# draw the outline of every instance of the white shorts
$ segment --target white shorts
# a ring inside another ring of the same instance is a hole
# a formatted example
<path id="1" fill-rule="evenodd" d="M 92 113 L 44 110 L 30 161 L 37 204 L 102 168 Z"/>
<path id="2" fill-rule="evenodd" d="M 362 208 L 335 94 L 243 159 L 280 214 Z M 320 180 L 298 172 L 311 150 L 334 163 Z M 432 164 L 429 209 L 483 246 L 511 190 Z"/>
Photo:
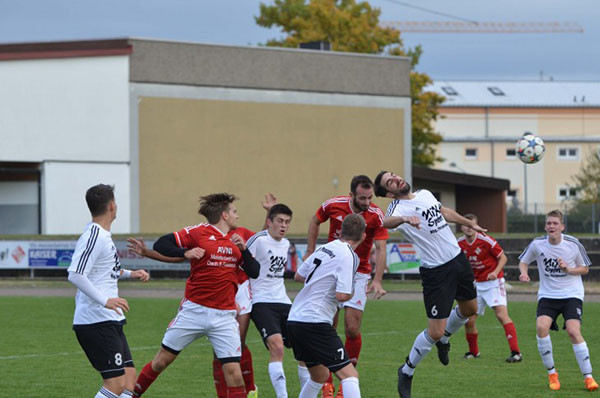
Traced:
<path id="1" fill-rule="evenodd" d="M 485 310 L 486 306 L 492 308 L 498 306 L 507 306 L 505 284 L 504 286 L 505 278 L 500 278 L 494 286 L 485 288 L 486 289 L 480 289 L 480 283 L 476 282 L 477 292 L 478 315 L 484 315 Z M 485 282 L 483 283 L 487 284 L 490 282 Z"/>
<path id="2" fill-rule="evenodd" d="M 339 308 L 349 307 L 365 312 L 364 311 L 367 300 L 367 292 L 368 284 L 371 278 L 370 275 L 362 273 L 357 272 L 354 279 L 355 283 L 354 290 L 354 294 L 351 299 L 345 302 L 340 303 Z"/>
<path id="3" fill-rule="evenodd" d="M 241 343 L 238 324 L 235 310 L 223 310 L 215 309 L 203 306 L 184 299 L 181 304 L 178 313 L 169 325 L 161 343 L 172 351 L 178 352 L 182 350 L 196 339 L 200 337 L 207 336 L 218 359 L 233 358 L 237 358 L 241 357 Z"/>
<path id="4" fill-rule="evenodd" d="M 250 288 L 250 284 L 249 280 L 247 280 L 238 286 L 238 290 L 235 299 L 239 311 L 238 315 L 242 315 L 250 313 L 252 310 L 252 297 Z"/>

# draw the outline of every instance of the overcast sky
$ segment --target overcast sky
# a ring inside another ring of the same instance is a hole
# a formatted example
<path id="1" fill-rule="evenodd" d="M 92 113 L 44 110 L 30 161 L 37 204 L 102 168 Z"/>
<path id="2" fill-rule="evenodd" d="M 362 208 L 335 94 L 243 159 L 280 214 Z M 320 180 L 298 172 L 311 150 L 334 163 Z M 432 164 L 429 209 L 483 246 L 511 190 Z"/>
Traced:
<path id="1" fill-rule="evenodd" d="M 433 14 L 398 4 L 406 3 L 475 21 L 522 22 L 578 22 L 586 31 L 581 34 L 401 34 L 406 46 L 422 45 L 425 52 L 418 69 L 437 79 L 499 79 L 539 80 L 541 71 L 557 80 L 600 80 L 600 1 L 596 0 L 468 0 L 370 0 L 371 4 L 382 9 L 381 20 L 450 21 L 454 19 Z M 0 0 L 0 43 L 124 37 L 138 37 L 236 45 L 255 45 L 282 34 L 276 29 L 269 30 L 256 26 L 254 16 L 258 14 L 260 0 L 4 0 Z"/>

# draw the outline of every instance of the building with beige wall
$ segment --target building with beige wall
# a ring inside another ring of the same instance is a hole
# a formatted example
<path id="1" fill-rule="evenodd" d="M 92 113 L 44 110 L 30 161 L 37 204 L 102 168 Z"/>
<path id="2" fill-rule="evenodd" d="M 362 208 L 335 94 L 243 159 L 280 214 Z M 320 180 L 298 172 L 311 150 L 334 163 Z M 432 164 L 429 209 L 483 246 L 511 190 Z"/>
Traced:
<path id="1" fill-rule="evenodd" d="M 510 180 L 509 202 L 517 202 L 520 208 L 530 213 L 536 210 L 540 213 L 563 205 L 567 199 L 577 194 L 572 178 L 588 155 L 600 149 L 600 82 L 561 82 L 549 81 L 527 82 L 497 81 L 437 81 L 431 89 L 447 98 L 441 109 L 442 116 L 435 127 L 443 136 L 443 141 L 439 148 L 439 155 L 445 159 L 436 168 Z M 520 136 L 528 131 L 538 135 L 545 141 L 546 151 L 544 158 L 537 164 L 525 165 L 516 158 L 515 145 Z"/>
<path id="2" fill-rule="evenodd" d="M 225 46 L 135 39 L 76 42 L 0 45 L 0 81 L 5 88 L 0 94 L 0 115 L 5 125 L 0 131 L 0 211 L 9 212 L 27 198 L 39 211 L 39 225 L 32 226 L 30 233 L 78 233 L 89 218 L 83 197 L 86 188 L 100 182 L 115 184 L 120 213 L 113 232 L 163 232 L 204 221 L 197 213 L 199 195 L 225 191 L 239 195 L 240 224 L 253 229 L 260 229 L 265 217 L 259 201 L 266 192 L 274 192 L 280 201 L 289 204 L 295 212 L 291 233 L 306 234 L 307 222 L 323 199 L 348 193 L 351 176 L 358 174 L 374 175 L 381 169 L 395 169 L 410 179 L 411 165 L 409 60 L 405 58 L 304 50 Z M 15 181 L 23 184 L 23 194 L 14 196 Z M 11 233 L 11 226 L 0 225 L 0 233 Z M 22 178 L 24 168 L 33 171 Z"/>

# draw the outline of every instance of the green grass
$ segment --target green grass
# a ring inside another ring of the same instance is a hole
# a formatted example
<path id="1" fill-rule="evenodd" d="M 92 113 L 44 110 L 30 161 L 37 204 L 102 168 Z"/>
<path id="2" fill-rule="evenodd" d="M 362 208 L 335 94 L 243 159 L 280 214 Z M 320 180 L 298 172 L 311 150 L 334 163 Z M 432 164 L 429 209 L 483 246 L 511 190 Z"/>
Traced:
<path id="1" fill-rule="evenodd" d="M 438 362 L 435 350 L 418 366 L 413 383 L 413 397 L 587 397 L 568 337 L 564 331 L 552 334 L 555 362 L 561 378 L 562 390 L 553 394 L 546 387 L 546 373 L 537 352 L 534 323 L 535 303 L 509 303 L 509 311 L 517 327 L 524 363 L 508 364 L 503 361 L 509 353 L 503 330 L 491 312 L 479 320 L 481 359 L 465 361 L 461 357 L 467 349 L 463 330 L 459 331 L 452 339 L 451 364 L 445 368 Z M 3 319 L 0 328 L 0 397 L 91 397 L 97 392 L 102 380 L 88 362 L 76 340 L 71 325 L 74 303 L 73 298 L 31 297 L 0 297 L 0 313 Z M 386 301 L 370 301 L 367 306 L 363 326 L 363 347 L 358 368 L 363 397 L 396 397 L 397 368 L 407 354 L 415 337 L 426 325 L 422 302 Z M 212 381 L 211 349 L 206 339 L 201 339 L 185 349 L 177 360 L 154 383 L 144 397 L 215 397 Z M 178 299 L 151 299 L 131 298 L 126 331 L 138 372 L 153 356 L 158 348 L 167 324 L 174 315 L 178 304 Z M 267 353 L 252 324 L 248 336 L 248 344 L 253 354 L 256 380 L 262 398 L 274 397 L 267 372 Z M 600 315 L 600 304 L 586 303 L 583 332 L 591 352 L 592 364 L 597 364 L 600 357 L 600 323 L 595 321 Z M 298 395 L 299 387 L 291 351 L 287 351 L 284 363 L 290 397 Z"/>

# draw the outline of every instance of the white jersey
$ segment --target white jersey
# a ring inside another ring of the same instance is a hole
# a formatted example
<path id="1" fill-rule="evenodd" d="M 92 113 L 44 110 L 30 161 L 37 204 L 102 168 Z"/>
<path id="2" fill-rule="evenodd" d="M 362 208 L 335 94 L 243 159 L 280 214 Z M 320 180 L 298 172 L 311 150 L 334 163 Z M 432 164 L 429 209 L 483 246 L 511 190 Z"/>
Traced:
<path id="1" fill-rule="evenodd" d="M 336 292 L 353 295 L 354 279 L 359 263 L 358 257 L 349 244 L 337 239 L 318 248 L 297 270 L 298 274 L 305 278 L 305 283 L 293 302 L 288 318 L 289 321 L 316 323 L 327 323 L 331 325 L 339 303 L 336 297 Z"/>
<path id="2" fill-rule="evenodd" d="M 581 275 L 570 275 L 564 272 L 558 264 L 560 258 L 571 268 L 578 266 L 590 266 L 591 262 L 582 244 L 574 237 L 562 234 L 560 243 L 554 245 L 550 243 L 547 236 L 539 237 L 533 240 L 519 257 L 519 261 L 528 264 L 536 260 L 538 268 L 540 280 L 538 295 L 538 300 L 542 298 L 560 299 L 571 298 L 577 298 L 583 301 L 584 297 L 584 290 Z"/>
<path id="3" fill-rule="evenodd" d="M 287 295 L 284 283 L 284 273 L 290 244 L 288 240 L 284 238 L 279 241 L 271 237 L 266 229 L 252 236 L 247 242 L 247 246 L 253 256 L 260 264 L 260 272 L 258 278 L 250 278 L 250 288 L 253 304 L 258 303 L 280 303 L 291 304 L 291 301 Z"/>
<path id="4" fill-rule="evenodd" d="M 401 231 L 408 240 L 415 245 L 421 260 L 421 267 L 432 268 L 445 264 L 457 256 L 461 250 L 453 233 L 441 212 L 441 204 L 430 191 L 422 189 L 414 193 L 414 199 L 396 199 L 390 203 L 386 216 L 398 216 L 411 217 L 416 216 L 421 220 L 420 229 L 405 223 L 394 229 L 394 231 Z"/>
<path id="5" fill-rule="evenodd" d="M 93 222 L 88 224 L 77 242 L 68 272 L 81 274 L 86 276 L 94 286 L 98 290 L 108 298 L 118 297 L 117 281 L 120 276 L 121 266 L 116 249 L 111 237 L 111 233 L 102 228 L 99 224 Z M 76 303 L 73 325 L 83 325 L 109 321 L 123 321 L 125 317 L 110 309 L 106 308 L 86 295 L 78 289 L 75 299 Z"/>

